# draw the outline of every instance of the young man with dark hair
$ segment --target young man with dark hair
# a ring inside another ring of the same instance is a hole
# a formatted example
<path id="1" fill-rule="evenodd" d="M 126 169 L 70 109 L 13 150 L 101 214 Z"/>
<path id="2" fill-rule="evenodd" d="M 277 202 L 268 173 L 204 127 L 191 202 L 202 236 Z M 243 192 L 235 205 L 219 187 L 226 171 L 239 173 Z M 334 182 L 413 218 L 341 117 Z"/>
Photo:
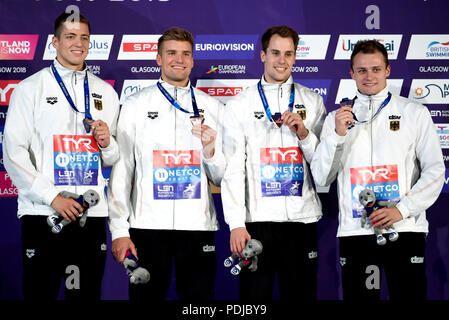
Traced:
<path id="1" fill-rule="evenodd" d="M 65 299 L 101 299 L 101 285 L 106 257 L 106 218 L 108 214 L 106 198 L 104 193 L 105 183 L 101 170 L 103 166 L 111 166 L 119 157 L 118 146 L 114 138 L 119 109 L 118 96 L 110 85 L 87 71 L 85 60 L 88 53 L 90 32 L 87 19 L 80 15 L 79 23 L 68 20 L 71 15 L 64 13 L 55 21 L 55 35 L 51 41 L 58 55 L 52 64 L 21 82 L 12 93 L 5 126 L 3 147 L 4 163 L 6 170 L 19 191 L 18 204 L 18 215 L 22 224 L 23 292 L 25 299 L 57 299 L 62 277 L 66 277 Z M 99 203 L 88 211 L 88 216 L 85 226 L 81 227 L 77 219 L 84 209 L 75 199 L 63 197 L 60 193 L 66 191 L 81 195 L 90 189 L 96 191 L 100 195 Z M 59 234 L 53 234 L 46 218 L 56 212 L 70 223 Z"/>
<path id="2" fill-rule="evenodd" d="M 316 193 L 308 166 L 314 152 L 326 113 L 322 98 L 310 89 L 293 82 L 291 71 L 295 62 L 298 37 L 297 32 L 286 26 L 268 28 L 262 37 L 261 60 L 264 64 L 264 73 L 257 86 L 250 87 L 227 103 L 224 120 L 223 149 L 228 162 L 221 188 L 225 220 L 230 229 L 230 248 L 233 253 L 241 256 L 247 241 L 252 238 L 262 241 L 263 251 L 259 258 L 258 269 L 255 273 L 244 269 L 240 275 L 240 299 L 245 300 L 268 300 L 272 298 L 275 276 L 277 272 L 281 299 L 298 301 L 316 299 L 318 257 L 317 222 L 322 216 L 320 201 Z"/>
<path id="3" fill-rule="evenodd" d="M 118 125 L 117 139 L 121 152 L 120 160 L 113 167 L 108 190 L 110 226 L 112 237 L 112 251 L 117 261 L 122 262 L 128 249 L 138 257 L 141 266 L 150 271 L 151 279 L 147 284 L 129 284 L 129 299 L 152 301 L 165 299 L 172 279 L 173 258 L 176 277 L 176 292 L 181 300 L 210 300 L 214 299 L 215 277 L 217 266 L 215 250 L 215 231 L 219 229 L 209 182 L 219 185 L 225 168 L 225 159 L 221 149 L 221 121 L 223 105 L 219 101 L 192 87 L 189 78 L 193 65 L 193 38 L 190 33 L 179 28 L 173 28 L 164 32 L 159 41 L 157 62 L 161 69 L 161 77 L 157 84 L 146 88 L 128 98 L 123 105 Z"/>
<path id="4" fill-rule="evenodd" d="M 357 42 L 352 53 L 350 74 L 355 81 L 358 90 L 351 106 L 345 105 L 328 115 L 324 124 L 319 145 L 313 157 L 311 170 L 318 185 L 327 185 L 337 178 L 339 203 L 339 225 L 337 234 L 339 238 L 342 275 L 343 299 L 348 300 L 360 299 L 365 301 L 380 300 L 381 272 L 385 271 L 390 300 L 421 300 L 426 298 L 427 290 L 425 255 L 425 246 L 428 227 L 425 210 L 435 202 L 443 186 L 445 171 L 441 148 L 434 124 L 426 107 L 408 99 L 393 95 L 388 91 L 387 82 L 391 70 L 386 49 L 374 39 Z M 369 216 L 372 227 L 362 227 L 361 218 L 364 208 L 359 201 L 359 193 L 367 187 L 375 193 L 376 199 L 394 203 L 394 207 L 381 207 Z M 386 228 L 391 226 L 400 234 L 398 238 L 391 237 L 385 244 L 378 244 L 373 228 L 380 228 L 388 239 Z"/>

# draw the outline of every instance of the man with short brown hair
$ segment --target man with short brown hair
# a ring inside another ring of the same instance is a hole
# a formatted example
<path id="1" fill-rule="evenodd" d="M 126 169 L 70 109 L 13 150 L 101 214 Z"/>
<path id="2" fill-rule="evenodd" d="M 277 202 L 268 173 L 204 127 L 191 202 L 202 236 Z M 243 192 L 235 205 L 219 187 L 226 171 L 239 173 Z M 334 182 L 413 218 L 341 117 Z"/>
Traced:
<path id="1" fill-rule="evenodd" d="M 230 229 L 230 250 L 240 256 L 248 240 L 252 238 L 262 241 L 263 251 L 259 257 L 257 271 L 242 270 L 240 277 L 240 300 L 271 300 L 276 273 L 278 277 L 281 300 L 316 300 L 318 257 L 317 221 L 322 217 L 320 201 L 316 193 L 308 166 L 314 152 L 326 111 L 321 96 L 301 85 L 293 82 L 291 74 L 296 57 L 298 34 L 288 26 L 270 27 L 262 36 L 261 60 L 264 64 L 264 73 L 257 86 L 250 87 L 227 103 L 225 113 L 223 142 L 227 165 L 222 184 L 222 198 L 225 220 Z"/>
<path id="2" fill-rule="evenodd" d="M 87 71 L 85 60 L 88 54 L 90 34 L 89 21 L 81 15 L 75 21 L 73 14 L 63 13 L 56 20 L 52 43 L 58 54 L 52 64 L 21 82 L 12 93 L 5 128 L 5 137 L 3 145 L 4 165 L 13 182 L 19 190 L 18 211 L 22 229 L 23 289 L 24 299 L 57 299 L 62 278 L 66 278 L 65 299 L 101 299 L 101 286 L 106 258 L 107 235 L 106 231 L 107 203 L 104 191 L 105 183 L 102 173 L 102 166 L 111 166 L 119 157 L 118 146 L 114 138 L 119 109 L 118 95 L 109 84 Z M 87 221 L 84 228 L 76 221 L 84 208 L 74 199 L 63 197 L 60 193 L 64 190 L 80 195 L 91 189 L 100 195 L 99 204 L 89 209 Z M 59 234 L 53 234 L 46 218 L 56 212 L 70 223 Z"/>
<path id="3" fill-rule="evenodd" d="M 339 224 L 337 233 L 342 273 L 343 300 L 380 300 L 382 269 L 385 273 L 390 300 L 425 300 L 427 295 L 425 252 L 428 223 L 425 210 L 435 202 L 444 184 L 445 169 L 439 140 L 428 109 L 424 106 L 408 99 L 390 94 L 387 84 L 391 69 L 385 47 L 376 40 L 364 40 L 357 42 L 352 53 L 350 73 L 358 90 L 350 105 L 345 105 L 327 116 L 322 130 L 321 141 L 313 157 L 311 168 L 316 182 L 320 185 L 329 185 L 336 178 L 338 184 Z M 365 188 L 373 191 L 377 201 L 391 202 L 392 207 L 379 207 L 369 215 L 370 224 L 361 221 L 365 209 L 359 200 L 359 195 Z M 374 227 L 381 229 L 386 237 L 374 235 Z M 386 229 L 392 225 L 397 233 L 388 234 Z"/>
<path id="4" fill-rule="evenodd" d="M 225 166 L 225 160 L 221 148 L 221 117 L 223 105 L 219 101 L 196 89 L 191 84 L 189 78 L 194 63 L 192 37 L 187 31 L 177 28 L 166 30 L 159 41 L 157 63 L 161 68 L 161 77 L 157 84 L 146 88 L 128 98 L 123 105 L 118 125 L 117 139 L 121 152 L 120 160 L 114 165 L 108 189 L 110 209 L 109 213 L 112 238 L 112 252 L 119 262 L 123 261 L 128 250 L 138 257 L 141 266 L 150 271 L 151 279 L 147 284 L 130 284 L 129 297 L 133 300 L 162 300 L 166 298 L 172 277 L 173 258 L 176 276 L 176 292 L 181 300 L 212 300 L 214 296 L 216 266 L 215 241 L 215 231 L 219 229 L 209 182 L 220 185 Z"/>

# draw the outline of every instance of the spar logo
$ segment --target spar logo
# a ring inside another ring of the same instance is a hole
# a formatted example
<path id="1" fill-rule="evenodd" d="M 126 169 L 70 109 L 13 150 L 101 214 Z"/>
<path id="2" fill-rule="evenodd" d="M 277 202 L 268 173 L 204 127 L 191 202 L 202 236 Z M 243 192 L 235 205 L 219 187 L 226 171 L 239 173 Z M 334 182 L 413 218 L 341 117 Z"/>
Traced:
<path id="1" fill-rule="evenodd" d="M 287 148 L 262 148 L 260 151 L 261 188 L 263 198 L 264 197 L 283 196 L 301 196 L 304 176 L 303 157 L 299 147 L 291 147 Z"/>
<path id="2" fill-rule="evenodd" d="M 98 185 L 98 174 L 100 158 L 99 148 L 93 137 L 89 135 L 55 135 L 53 138 L 54 162 L 54 173 L 55 185 Z"/>
<path id="3" fill-rule="evenodd" d="M 330 38 L 330 35 L 299 35 L 299 40 L 298 45 L 296 51 L 296 59 L 301 60 L 324 60 L 326 56 L 327 51 Z"/>
<path id="4" fill-rule="evenodd" d="M 18 191 L 17 187 L 14 186 L 11 179 L 6 171 L 0 171 L 0 197 L 17 197 L 18 195 Z"/>
<path id="5" fill-rule="evenodd" d="M 0 36 L 0 60 L 33 60 L 36 48 L 39 35 L 14 34 L 10 35 L 2 34 Z"/>
<path id="6" fill-rule="evenodd" d="M 411 38 L 407 54 L 406 59 L 417 60 L 434 60 L 449 59 L 449 34 L 436 34 L 434 35 L 412 35 Z"/>
<path id="7" fill-rule="evenodd" d="M 158 47 L 157 43 L 161 35 L 123 35 L 119 53 L 117 60 L 156 60 L 157 53 Z"/>
<path id="8" fill-rule="evenodd" d="M 200 150 L 186 150 L 182 151 L 168 150 L 153 150 L 153 195 L 155 200 L 196 199 L 201 198 L 201 161 Z"/>
<path id="9" fill-rule="evenodd" d="M 250 60 L 254 58 L 254 57 L 258 35 L 197 35 L 194 47 L 194 53 L 195 59 L 202 60 L 210 60 L 217 59 L 221 60 L 226 59 L 235 59 Z"/>
<path id="10" fill-rule="evenodd" d="M 378 201 L 398 201 L 400 197 L 398 177 L 398 170 L 397 165 L 382 165 L 380 166 L 374 166 L 354 168 L 350 168 L 352 201 L 353 217 L 356 218 L 360 218 L 363 210 L 363 208 L 358 199 L 360 193 L 363 189 L 368 188 L 374 192 Z"/>
<path id="11" fill-rule="evenodd" d="M 232 79 L 198 79 L 197 81 L 196 88 L 216 98 L 225 104 L 231 98 L 238 94 L 244 90 L 248 87 L 257 83 L 258 79 L 244 79 L 240 80 Z"/>
<path id="12" fill-rule="evenodd" d="M 338 40 L 336 49 L 334 59 L 338 60 L 345 59 L 350 59 L 353 49 L 356 43 L 360 40 L 368 40 L 372 39 L 376 40 L 380 43 L 385 46 L 390 59 L 396 59 L 399 51 L 400 45 L 402 39 L 402 35 L 340 35 Z"/>
<path id="13" fill-rule="evenodd" d="M 436 130 L 437 128 L 437 133 L 439 137 L 441 149 L 449 149 L 449 124 L 445 123 L 437 123 L 439 124 L 435 124 Z"/>
<path id="14" fill-rule="evenodd" d="M 10 98 L 12 93 L 14 89 L 18 84 L 21 80 L 0 80 L 0 105 L 5 105 L 5 106 L 9 105 Z"/>
<path id="15" fill-rule="evenodd" d="M 410 99 L 413 99 L 421 103 L 434 104 L 445 104 L 449 103 L 449 79 L 413 79 L 410 89 L 409 96 Z"/>
<path id="16" fill-rule="evenodd" d="M 243 87 L 201 87 L 200 90 L 210 95 L 211 96 L 226 96 L 224 97 L 234 96 L 243 91 Z"/>
<path id="17" fill-rule="evenodd" d="M 114 35 L 105 35 L 99 34 L 97 35 L 90 35 L 88 55 L 87 54 L 86 60 L 108 60 L 113 41 Z M 43 57 L 43 60 L 53 60 L 56 56 L 56 49 L 53 47 L 52 42 L 53 34 L 49 34 L 47 37 L 47 40 Z"/>

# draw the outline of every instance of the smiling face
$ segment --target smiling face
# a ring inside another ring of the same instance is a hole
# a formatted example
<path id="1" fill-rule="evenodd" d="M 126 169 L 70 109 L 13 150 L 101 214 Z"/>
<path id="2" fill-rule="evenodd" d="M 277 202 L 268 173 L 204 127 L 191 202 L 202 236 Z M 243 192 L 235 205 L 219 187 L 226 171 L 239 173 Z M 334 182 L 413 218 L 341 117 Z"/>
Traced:
<path id="1" fill-rule="evenodd" d="M 275 33 L 270 40 L 266 52 L 261 50 L 261 59 L 264 64 L 264 79 L 269 83 L 281 84 L 288 80 L 291 74 L 292 68 L 295 62 L 296 56 L 296 49 L 292 38 L 288 37 L 282 37 Z"/>
<path id="2" fill-rule="evenodd" d="M 190 74 L 194 64 L 193 59 L 193 50 L 192 45 L 187 41 L 169 40 L 163 42 L 160 54 L 158 53 L 156 60 L 158 65 L 161 67 L 162 79 L 167 82 L 173 85 L 182 87 L 188 84 Z"/>
<path id="3" fill-rule="evenodd" d="M 374 95 L 383 90 L 386 86 L 386 81 L 390 73 L 390 66 L 385 64 L 385 60 L 381 52 L 377 52 L 371 53 L 366 53 L 360 52 L 354 56 L 352 69 L 350 72 L 352 79 L 356 80 L 356 85 L 360 93 L 367 95 Z"/>
<path id="4" fill-rule="evenodd" d="M 62 31 L 58 37 L 53 36 L 52 43 L 57 52 L 57 59 L 62 66 L 72 70 L 82 70 L 84 66 L 84 62 L 88 54 L 90 35 L 88 25 L 84 23 L 64 22 Z"/>

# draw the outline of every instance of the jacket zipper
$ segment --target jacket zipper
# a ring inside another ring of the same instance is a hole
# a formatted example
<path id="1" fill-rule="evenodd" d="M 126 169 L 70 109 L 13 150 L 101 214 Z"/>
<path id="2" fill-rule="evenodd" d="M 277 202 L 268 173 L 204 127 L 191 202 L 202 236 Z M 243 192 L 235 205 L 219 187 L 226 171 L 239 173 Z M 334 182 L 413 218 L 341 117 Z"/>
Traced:
<path id="1" fill-rule="evenodd" d="M 175 109 L 174 116 L 175 120 L 175 124 L 174 143 L 174 150 L 176 153 L 177 147 L 177 130 L 176 132 L 177 126 L 177 114 Z M 174 198 L 173 203 L 173 216 L 172 214 L 173 220 L 172 218 L 173 224 L 172 228 L 174 231 L 175 227 L 175 211 L 176 201 Z M 177 102 L 177 88 L 178 87 L 174 86 L 174 98 Z"/>
<path id="2" fill-rule="evenodd" d="M 370 95 L 369 100 L 369 108 L 371 111 L 370 131 L 370 158 L 371 168 L 373 165 L 373 119 L 374 121 L 373 116 L 374 111 L 373 108 L 373 101 Z"/>
<path id="3" fill-rule="evenodd" d="M 281 112 L 281 103 L 283 95 L 283 91 L 282 84 L 280 84 L 278 90 L 278 111 Z M 289 220 L 289 217 L 287 205 L 287 196 L 284 196 L 284 203 L 286 215 L 287 220 Z M 283 133 L 282 135 L 283 126 L 282 126 L 278 129 L 282 131 L 280 131 L 281 142 L 281 146 L 282 148 L 284 147 L 283 140 Z"/>
<path id="4" fill-rule="evenodd" d="M 73 80 L 74 77 L 74 84 L 75 82 L 74 86 L 72 81 L 72 83 L 73 95 L 74 96 L 73 101 L 76 107 L 78 108 L 77 101 L 76 89 L 77 81 L 77 75 L 75 70 L 72 75 L 72 80 Z M 75 131 L 75 135 L 78 135 L 78 130 L 77 132 L 78 124 L 77 126 L 78 116 L 78 112 L 74 112 L 74 115 L 75 121 L 73 121 Z M 75 194 L 78 194 L 78 187 L 76 183 L 75 186 Z"/>

